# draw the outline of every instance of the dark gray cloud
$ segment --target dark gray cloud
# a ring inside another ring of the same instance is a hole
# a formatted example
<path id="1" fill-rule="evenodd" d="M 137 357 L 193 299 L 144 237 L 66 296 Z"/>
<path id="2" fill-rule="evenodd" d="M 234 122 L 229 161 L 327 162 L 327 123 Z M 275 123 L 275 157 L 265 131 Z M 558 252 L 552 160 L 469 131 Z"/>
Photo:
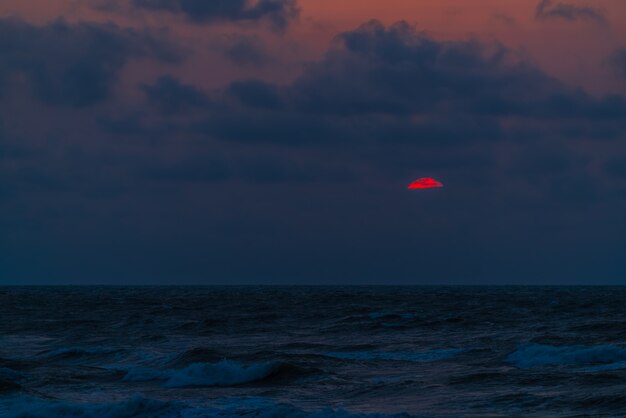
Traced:
<path id="1" fill-rule="evenodd" d="M 619 75 L 626 81 L 626 48 L 616 50 L 611 56 L 609 61 Z"/>
<path id="2" fill-rule="evenodd" d="M 404 23 L 385 28 L 381 23 L 373 21 L 356 30 L 338 36 L 334 46 L 322 61 L 308 70 L 291 88 L 296 105 L 308 111 L 348 114 L 361 113 L 403 114 L 447 112 L 460 112 L 499 116 L 513 115 L 535 117 L 593 117 L 622 118 L 626 113 L 626 103 L 622 97 L 612 97 L 598 101 L 582 91 L 569 88 L 516 56 L 501 45 L 488 45 L 474 41 L 465 42 L 453 41 L 443 42 L 435 40 Z"/>
<path id="3" fill-rule="evenodd" d="M 244 67 L 258 67 L 263 66 L 269 62 L 271 58 L 261 41 L 254 37 L 246 36 L 236 36 L 222 48 L 222 52 L 226 58 L 237 65 Z"/>
<path id="4" fill-rule="evenodd" d="M 131 114 L 120 116 L 105 116 L 98 118 L 98 125 L 105 133 L 113 135 L 138 135 L 147 134 L 147 130 L 144 124 L 143 119 L 144 115 L 140 112 L 136 112 Z"/>
<path id="5" fill-rule="evenodd" d="M 555 3 L 554 0 L 541 0 L 537 6 L 535 12 L 536 18 L 541 19 L 552 19 L 552 18 L 568 20 L 568 21 L 581 20 L 589 20 L 601 23 L 606 23 L 606 19 L 602 11 L 592 7 L 586 6 L 578 6 L 566 3 Z"/>
<path id="6" fill-rule="evenodd" d="M 137 174 L 145 179 L 158 182 L 168 182 L 176 185 L 233 181 L 241 181 L 250 183 L 303 184 L 320 182 L 333 183 L 351 181 L 354 175 L 349 168 L 333 166 L 321 166 L 315 162 L 306 159 L 298 158 L 287 159 L 274 156 L 252 156 L 240 155 L 236 157 L 222 155 L 218 157 L 210 154 L 192 156 L 180 161 L 171 162 L 153 161 L 141 169 Z"/>
<path id="7" fill-rule="evenodd" d="M 194 23 L 203 23 L 219 21 L 251 21 L 268 20 L 277 30 L 284 30 L 292 19 L 296 18 L 299 14 L 299 9 L 296 0 L 260 0 L 256 1 L 244 0 L 132 0 L 132 4 L 136 7 L 151 10 L 181 14 Z"/>
<path id="8" fill-rule="evenodd" d="M 228 89 L 229 93 L 236 98 L 242 103 L 248 106 L 252 107 L 274 109 L 279 109 L 283 107 L 284 103 L 279 88 L 271 84 L 256 80 L 247 80 L 243 81 L 238 81 L 231 83 Z"/>
<path id="9" fill-rule="evenodd" d="M 207 182 L 222 181 L 232 178 L 233 174 L 231 169 L 226 162 L 222 159 L 206 156 L 202 158 L 195 157 L 182 161 L 173 162 L 173 163 L 154 162 L 147 167 L 143 168 L 139 174 L 151 180 L 171 182 L 178 184 L 183 183 Z"/>
<path id="10" fill-rule="evenodd" d="M 171 114 L 184 112 L 194 108 L 210 106 L 211 102 L 208 96 L 204 93 L 193 87 L 180 82 L 172 76 L 162 76 L 152 85 L 143 84 L 141 87 L 149 101 L 157 106 L 162 112 Z"/>
<path id="11" fill-rule="evenodd" d="M 515 56 L 501 45 L 482 44 L 475 41 L 465 42 L 437 41 L 402 22 L 387 28 L 374 20 L 354 31 L 340 35 L 322 60 L 312 65 L 290 85 L 277 85 L 255 80 L 233 82 L 227 89 L 221 105 L 209 112 L 204 121 L 194 122 L 195 130 L 210 136 L 231 140 L 288 144 L 361 143 L 411 144 L 423 146 L 448 146 L 494 141 L 523 136 L 524 124 L 503 126 L 501 118 L 525 118 L 549 125 L 551 120 L 564 121 L 554 135 L 603 139 L 619 137 L 624 131 L 623 121 L 626 116 L 626 101 L 619 95 L 596 98 L 579 89 L 569 87 Z M 550 128 L 545 126 L 538 135 L 545 136 Z"/>
<path id="12" fill-rule="evenodd" d="M 0 19 L 0 85 L 5 84 L 8 77 L 20 73 L 27 77 L 37 98 L 50 105 L 57 106 L 80 107 L 89 106 L 101 102 L 110 96 L 122 70 L 131 57 L 150 56 L 159 60 L 172 63 L 181 59 L 180 53 L 165 41 L 148 33 L 120 28 L 112 24 L 102 25 L 86 23 L 72 24 L 60 20 L 41 26 L 34 26 L 18 19 Z"/>
<path id="13" fill-rule="evenodd" d="M 352 142 L 355 138 L 349 131 L 349 127 L 344 121 L 329 117 L 323 118 L 295 112 L 261 112 L 256 110 L 223 108 L 193 124 L 192 129 L 195 133 L 210 137 L 250 143 L 273 143 L 292 146 L 311 145 L 339 142 Z"/>

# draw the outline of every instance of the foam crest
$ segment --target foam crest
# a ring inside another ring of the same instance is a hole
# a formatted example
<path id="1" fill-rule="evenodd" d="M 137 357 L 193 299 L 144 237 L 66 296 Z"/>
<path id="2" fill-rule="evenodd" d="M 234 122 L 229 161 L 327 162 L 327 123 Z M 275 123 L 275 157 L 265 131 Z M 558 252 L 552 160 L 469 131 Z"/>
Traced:
<path id="1" fill-rule="evenodd" d="M 519 368 L 529 368 L 545 366 L 570 365 L 583 365 L 602 364 L 606 365 L 614 363 L 618 363 L 626 361 L 626 349 L 612 345 L 584 346 L 560 346 L 562 347 L 538 344 L 528 344 L 520 347 L 506 358 L 508 362 Z"/>
<path id="2" fill-rule="evenodd" d="M 205 386 L 231 386 L 260 381 L 273 376 L 287 376 L 300 371 L 288 365 L 276 362 L 265 362 L 246 365 L 230 360 L 223 360 L 215 363 L 194 363 L 182 368 L 159 369 L 143 367 L 135 367 L 124 370 L 125 374 L 122 380 L 126 382 L 144 382 L 161 380 L 164 387 L 173 388 Z"/>

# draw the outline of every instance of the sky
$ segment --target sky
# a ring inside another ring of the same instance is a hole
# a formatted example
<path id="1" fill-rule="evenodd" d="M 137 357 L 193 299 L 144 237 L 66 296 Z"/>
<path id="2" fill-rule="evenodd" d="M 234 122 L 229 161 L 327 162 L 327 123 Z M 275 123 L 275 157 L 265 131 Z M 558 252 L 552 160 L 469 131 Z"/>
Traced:
<path id="1" fill-rule="evenodd" d="M 626 24 L 626 1 L 518 0 L 437 0 L 0 0 L 0 284 L 626 284 Z M 420 177 L 436 178 L 444 188 L 408 190 L 408 184 Z"/>

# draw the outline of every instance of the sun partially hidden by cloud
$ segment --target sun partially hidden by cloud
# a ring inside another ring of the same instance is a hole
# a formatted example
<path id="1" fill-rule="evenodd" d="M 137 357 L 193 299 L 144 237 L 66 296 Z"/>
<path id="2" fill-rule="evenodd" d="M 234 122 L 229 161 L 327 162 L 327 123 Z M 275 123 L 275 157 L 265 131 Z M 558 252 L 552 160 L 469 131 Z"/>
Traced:
<path id="1" fill-rule="evenodd" d="M 442 183 L 432 178 L 419 178 L 413 182 L 407 187 L 410 189 L 419 189 L 434 188 L 443 187 Z"/>

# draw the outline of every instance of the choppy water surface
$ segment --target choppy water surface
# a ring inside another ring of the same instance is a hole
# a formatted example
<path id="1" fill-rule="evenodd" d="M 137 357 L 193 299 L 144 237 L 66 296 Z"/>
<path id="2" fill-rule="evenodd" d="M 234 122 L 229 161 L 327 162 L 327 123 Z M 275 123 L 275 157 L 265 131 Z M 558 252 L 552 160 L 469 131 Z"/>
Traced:
<path id="1" fill-rule="evenodd" d="M 10 288 L 0 288 L 0 416 L 15 417 L 351 417 L 355 416 L 500 417 L 626 416 L 626 288 L 549 288 L 371 287 L 282 287 Z"/>

